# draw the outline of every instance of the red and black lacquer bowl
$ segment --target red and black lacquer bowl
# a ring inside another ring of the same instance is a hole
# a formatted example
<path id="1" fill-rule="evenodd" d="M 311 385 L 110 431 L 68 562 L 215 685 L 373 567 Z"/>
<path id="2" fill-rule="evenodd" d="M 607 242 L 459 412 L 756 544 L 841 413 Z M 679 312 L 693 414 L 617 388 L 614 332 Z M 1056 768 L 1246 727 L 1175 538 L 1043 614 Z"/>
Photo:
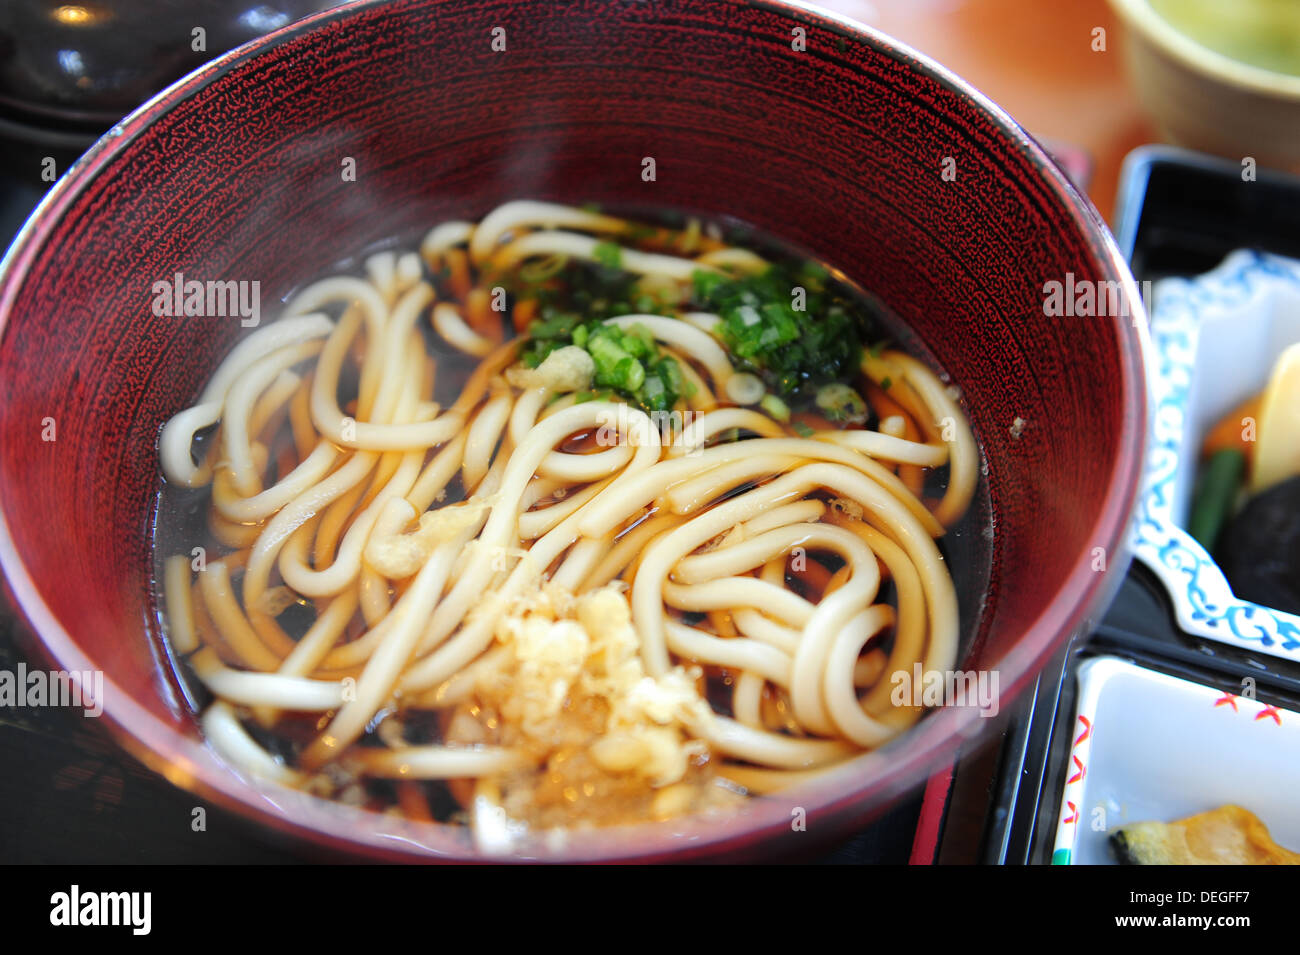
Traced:
<path id="1" fill-rule="evenodd" d="M 315 17 L 247 45 L 182 80 L 119 124 L 52 190 L 7 256 L 0 290 L 0 559 L 12 593 L 53 666 L 104 672 L 104 717 L 129 749 L 176 784 L 317 846 L 386 858 L 474 858 L 462 830 L 396 821 L 239 778 L 205 746 L 159 656 L 150 544 L 159 481 L 155 446 L 161 422 L 190 402 L 241 330 L 237 320 L 154 317 L 152 283 L 173 277 L 258 281 L 266 303 L 364 246 L 448 218 L 474 218 L 511 196 L 676 209 L 744 220 L 837 265 L 892 308 L 960 387 L 987 460 L 993 539 L 986 591 L 963 597 L 984 612 L 966 647 L 964 666 L 998 671 L 1003 709 L 1062 644 L 1102 608 L 1124 566 L 1124 536 L 1138 481 L 1145 417 L 1142 361 L 1133 317 L 1052 317 L 1044 313 L 1045 282 L 1117 282 L 1120 312 L 1141 314 L 1135 287 L 1097 214 L 1026 134 L 987 100 L 933 63 L 873 31 L 790 2 L 413 0 L 361 3 Z M 986 722 L 973 707 L 947 707 L 928 716 L 904 740 L 779 799 L 757 800 L 735 817 L 588 833 L 533 848 L 536 858 L 611 859 L 758 855 L 859 825 L 910 789 Z M 806 832 L 791 834 L 794 806 L 807 812 Z"/>

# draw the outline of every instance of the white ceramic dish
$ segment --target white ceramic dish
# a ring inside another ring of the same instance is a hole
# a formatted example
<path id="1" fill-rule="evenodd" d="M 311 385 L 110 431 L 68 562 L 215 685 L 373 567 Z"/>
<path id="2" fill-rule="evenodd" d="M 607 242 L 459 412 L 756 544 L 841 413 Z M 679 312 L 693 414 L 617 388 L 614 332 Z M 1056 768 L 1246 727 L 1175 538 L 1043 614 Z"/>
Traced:
<path id="1" fill-rule="evenodd" d="M 1108 843 L 1109 833 L 1126 824 L 1145 821 L 1170 821 L 1230 804 L 1241 805 L 1261 818 L 1278 844 L 1300 850 L 1300 808 L 1293 795 L 1300 787 L 1300 713 L 1152 671 L 1110 656 L 1090 659 L 1078 667 L 1078 693 L 1072 738 L 1052 860 L 1054 864 L 1114 864 L 1115 859 Z"/>
<path id="2" fill-rule="evenodd" d="M 1185 529 L 1202 435 L 1225 414 L 1265 387 L 1276 356 L 1289 344 L 1300 341 L 1300 262 L 1253 251 L 1236 251 L 1214 270 L 1193 279 L 1167 279 L 1155 284 L 1151 314 L 1152 361 L 1149 370 L 1153 416 L 1145 480 L 1134 519 L 1132 541 L 1134 555 L 1155 572 L 1169 592 L 1179 626 L 1188 633 L 1300 662 L 1300 616 L 1264 607 L 1235 597 L 1224 575 L 1204 548 Z"/>

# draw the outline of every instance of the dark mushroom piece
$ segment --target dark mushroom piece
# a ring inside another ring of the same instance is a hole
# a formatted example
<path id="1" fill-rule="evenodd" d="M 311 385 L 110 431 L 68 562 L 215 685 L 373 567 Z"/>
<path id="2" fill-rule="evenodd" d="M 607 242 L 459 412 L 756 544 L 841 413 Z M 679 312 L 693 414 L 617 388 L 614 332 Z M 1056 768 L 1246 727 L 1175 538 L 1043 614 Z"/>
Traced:
<path id="1" fill-rule="evenodd" d="M 1216 557 L 1236 596 L 1270 608 L 1300 615 L 1300 475 L 1273 486 L 1253 497 L 1239 513 L 1232 518 L 1221 533 Z"/>

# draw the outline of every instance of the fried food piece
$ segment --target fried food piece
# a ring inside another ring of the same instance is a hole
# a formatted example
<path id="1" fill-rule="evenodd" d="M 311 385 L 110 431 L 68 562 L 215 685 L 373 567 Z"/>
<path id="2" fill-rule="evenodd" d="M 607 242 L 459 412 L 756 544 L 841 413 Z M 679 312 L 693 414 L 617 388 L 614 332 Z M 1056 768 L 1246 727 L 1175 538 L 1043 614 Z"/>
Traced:
<path id="1" fill-rule="evenodd" d="M 1109 837 L 1121 864 L 1185 865 L 1189 864 L 1300 865 L 1300 855 L 1277 845 L 1270 836 L 1267 827 L 1251 812 L 1239 806 L 1227 805 L 1214 810 L 1169 823 L 1145 822 L 1121 827 Z"/>

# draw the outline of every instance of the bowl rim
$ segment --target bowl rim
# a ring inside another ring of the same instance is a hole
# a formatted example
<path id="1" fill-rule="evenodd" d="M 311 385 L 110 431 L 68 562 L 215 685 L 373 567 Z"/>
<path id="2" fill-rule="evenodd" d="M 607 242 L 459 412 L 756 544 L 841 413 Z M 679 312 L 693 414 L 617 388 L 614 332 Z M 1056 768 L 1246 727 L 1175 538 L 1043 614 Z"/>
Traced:
<path id="1" fill-rule="evenodd" d="M 972 105 L 1002 138 L 1031 165 L 1108 277 L 1120 283 L 1133 320 L 1111 316 L 1118 346 L 1124 420 L 1105 496 L 1087 536 L 1110 555 L 1104 571 L 1095 571 L 1093 555 L 1084 549 L 1069 568 L 1053 598 L 994 669 L 1012 674 L 1001 686 L 1000 699 L 1010 701 L 1036 680 L 1039 669 L 1115 595 L 1130 557 L 1124 544 L 1138 494 L 1147 432 L 1145 309 L 1134 278 L 1101 216 L 1035 140 L 979 90 L 927 56 L 872 27 L 800 0 L 725 0 L 732 5 L 758 7 L 800 26 L 811 26 L 867 46 L 920 73 L 958 99 Z M 528 856 L 531 861 L 681 860 L 749 848 L 752 852 L 791 830 L 788 805 L 797 799 L 809 817 L 840 825 L 866 819 L 889 799 L 920 785 L 925 775 L 988 725 L 973 708 L 946 707 L 933 713 L 908 734 L 906 749 L 886 754 L 890 771 L 874 776 L 862 773 L 881 759 L 880 752 L 863 754 L 815 781 L 784 791 L 780 800 L 760 799 L 723 817 L 688 816 L 667 835 L 663 824 L 643 824 L 571 835 L 580 843 Z M 242 817 L 331 850 L 389 860 L 513 861 L 452 839 L 439 825 L 417 824 L 433 843 L 393 835 L 383 816 L 309 797 L 300 816 L 288 816 L 279 804 L 298 791 L 242 778 L 234 769 L 213 765 L 207 744 L 156 718 L 104 675 L 104 720 L 119 742 L 139 760 L 170 781 Z M 281 44 L 355 16 L 402 5 L 408 0 L 358 0 L 306 17 L 241 45 L 186 75 L 133 110 L 70 167 L 30 215 L 0 263 L 0 343 L 25 275 L 55 226 L 76 202 L 86 185 L 159 117 L 186 101 L 216 79 Z M 92 669 L 91 661 L 46 605 L 17 550 L 5 515 L 0 487 L 0 564 L 20 610 L 34 630 L 40 652 L 69 671 Z"/>
<path id="2" fill-rule="evenodd" d="M 1109 0 L 1111 8 L 1125 23 L 1166 54 L 1185 67 L 1216 80 L 1227 86 L 1287 101 L 1300 101 L 1300 76 L 1289 75 L 1242 62 L 1204 45 L 1179 30 L 1152 7 L 1149 0 Z"/>

